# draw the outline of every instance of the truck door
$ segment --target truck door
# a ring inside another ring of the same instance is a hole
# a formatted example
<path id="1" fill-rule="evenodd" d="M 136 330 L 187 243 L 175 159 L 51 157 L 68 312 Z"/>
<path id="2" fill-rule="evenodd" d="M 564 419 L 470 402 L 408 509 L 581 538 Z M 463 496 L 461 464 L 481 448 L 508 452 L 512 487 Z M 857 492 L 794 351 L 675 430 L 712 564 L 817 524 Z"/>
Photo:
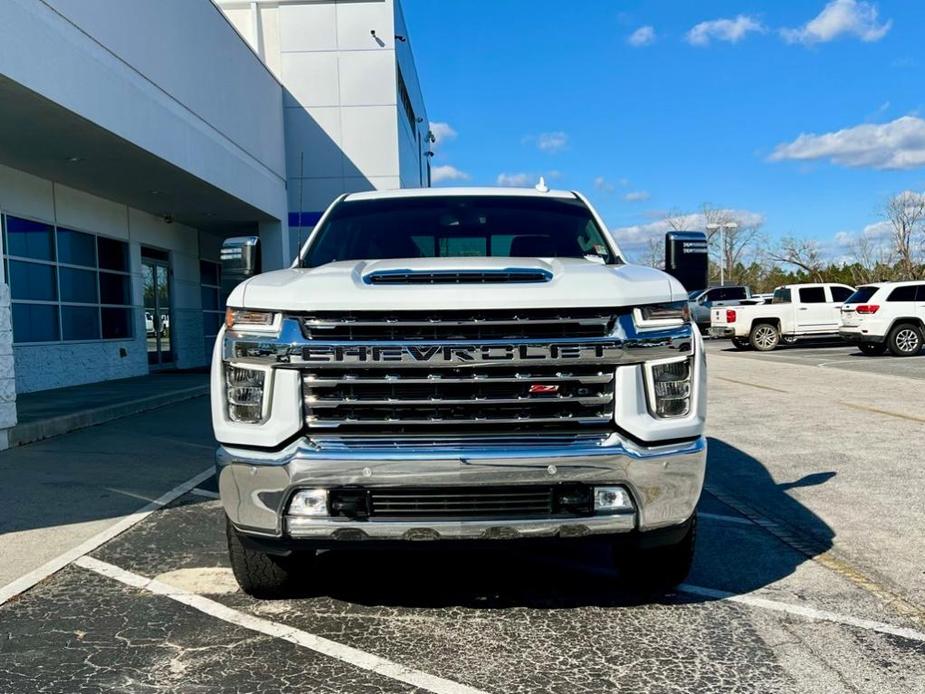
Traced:
<path id="1" fill-rule="evenodd" d="M 798 302 L 795 315 L 797 331 L 801 333 L 817 333 L 833 331 L 837 328 L 837 319 L 829 314 L 833 313 L 827 292 L 827 288 L 823 286 L 798 288 Z"/>
<path id="2" fill-rule="evenodd" d="M 831 285 L 826 288 L 830 293 L 830 330 L 834 332 L 840 327 L 841 319 L 841 309 L 845 302 L 855 291 L 851 288 L 846 286 L 836 285 Z"/>

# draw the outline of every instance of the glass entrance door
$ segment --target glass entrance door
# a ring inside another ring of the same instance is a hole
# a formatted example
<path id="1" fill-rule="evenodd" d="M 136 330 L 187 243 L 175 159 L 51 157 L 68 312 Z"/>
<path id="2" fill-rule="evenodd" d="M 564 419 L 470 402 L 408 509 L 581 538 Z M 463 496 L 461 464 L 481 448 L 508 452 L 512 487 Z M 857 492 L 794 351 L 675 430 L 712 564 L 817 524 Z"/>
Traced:
<path id="1" fill-rule="evenodd" d="M 172 338 L 170 308 L 171 302 L 169 263 L 165 260 L 143 257 L 142 264 L 144 288 L 144 306 L 146 339 L 149 364 L 156 367 L 173 363 Z"/>

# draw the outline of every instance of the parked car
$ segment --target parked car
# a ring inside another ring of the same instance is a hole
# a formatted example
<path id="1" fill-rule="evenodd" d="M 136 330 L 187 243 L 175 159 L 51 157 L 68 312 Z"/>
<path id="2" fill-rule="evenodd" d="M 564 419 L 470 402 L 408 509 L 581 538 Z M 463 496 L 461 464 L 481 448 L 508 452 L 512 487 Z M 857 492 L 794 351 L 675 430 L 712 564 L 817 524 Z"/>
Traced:
<path id="1" fill-rule="evenodd" d="M 735 347 L 739 349 L 753 348 L 760 351 L 774 350 L 782 342 L 792 342 L 802 337 L 834 336 L 838 334 L 841 320 L 841 305 L 856 291 L 851 286 L 838 284 L 802 284 L 777 287 L 770 304 L 745 305 L 729 308 L 714 308 L 711 313 L 711 324 L 710 333 L 715 336 L 731 338 Z"/>
<path id="2" fill-rule="evenodd" d="M 918 354 L 925 343 L 923 332 L 925 328 L 925 282 L 885 282 L 861 286 L 841 307 L 841 325 L 838 334 L 846 341 L 857 344 L 863 353 L 869 355 L 881 355 L 888 349 L 894 356 L 912 356 Z"/>
<path id="3" fill-rule="evenodd" d="M 689 293 L 689 303 L 692 320 L 700 327 L 702 333 L 706 332 L 710 326 L 711 320 L 711 310 L 715 307 L 733 306 L 750 300 L 752 296 L 748 286 L 721 286 L 693 291 Z"/>

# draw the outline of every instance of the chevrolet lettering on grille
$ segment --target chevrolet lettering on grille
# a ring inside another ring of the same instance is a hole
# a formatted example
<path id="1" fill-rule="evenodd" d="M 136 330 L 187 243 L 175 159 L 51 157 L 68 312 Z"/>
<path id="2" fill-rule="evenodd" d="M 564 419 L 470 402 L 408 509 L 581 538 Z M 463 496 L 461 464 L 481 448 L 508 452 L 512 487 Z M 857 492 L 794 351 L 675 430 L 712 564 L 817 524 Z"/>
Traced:
<path id="1" fill-rule="evenodd" d="M 302 348 L 302 360 L 307 363 L 330 364 L 396 364 L 460 365 L 484 363 L 570 362 L 593 363 L 616 363 L 622 355 L 622 345 L 615 340 L 583 343 L 541 343 L 463 345 L 434 344 L 412 345 L 327 345 L 319 344 L 307 345 Z"/>

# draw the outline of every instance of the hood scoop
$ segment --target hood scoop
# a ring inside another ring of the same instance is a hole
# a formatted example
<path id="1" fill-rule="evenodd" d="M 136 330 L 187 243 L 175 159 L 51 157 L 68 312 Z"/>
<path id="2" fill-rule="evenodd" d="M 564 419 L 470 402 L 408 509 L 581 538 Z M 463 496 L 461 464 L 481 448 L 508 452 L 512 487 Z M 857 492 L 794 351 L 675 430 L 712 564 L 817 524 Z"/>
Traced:
<path id="1" fill-rule="evenodd" d="M 396 269 L 373 271 L 363 276 L 363 281 L 370 285 L 423 285 L 446 284 L 497 284 L 549 282 L 554 274 L 546 269 L 530 268 L 515 268 L 466 270 L 434 269 L 425 270 Z"/>

